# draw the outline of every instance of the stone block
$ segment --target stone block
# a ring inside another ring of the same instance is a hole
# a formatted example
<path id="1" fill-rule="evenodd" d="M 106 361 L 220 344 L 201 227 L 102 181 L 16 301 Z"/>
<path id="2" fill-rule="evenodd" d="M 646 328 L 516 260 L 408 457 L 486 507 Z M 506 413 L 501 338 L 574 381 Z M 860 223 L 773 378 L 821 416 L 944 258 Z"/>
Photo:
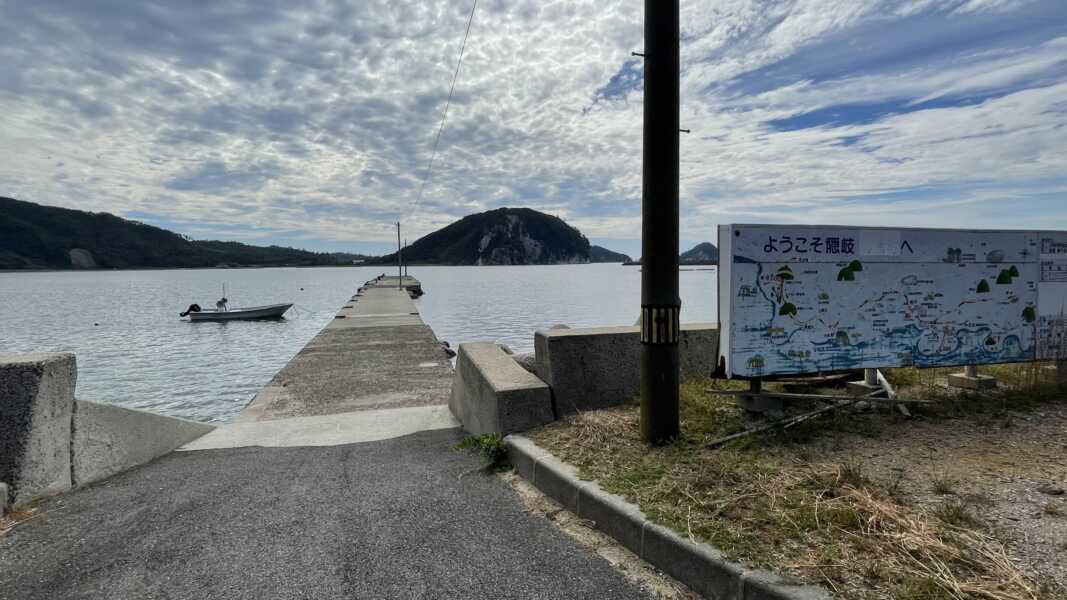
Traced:
<path id="1" fill-rule="evenodd" d="M 506 440 L 508 451 L 508 459 L 517 474 L 533 484 L 535 476 L 536 460 L 534 457 L 535 453 L 539 448 L 530 440 L 521 436 L 512 435 L 507 437 Z"/>
<path id="2" fill-rule="evenodd" d="M 76 381 L 76 365 L 74 354 L 0 354 L 0 480 L 9 484 L 11 501 L 15 506 L 39 496 L 61 492 L 71 488 L 70 431 Z"/>
<path id="3" fill-rule="evenodd" d="M 785 578 L 770 572 L 757 570 L 755 571 L 746 571 L 742 577 L 743 594 L 739 600 L 833 600 L 833 595 L 827 590 L 818 586 L 806 585 L 797 581 Z"/>
<path id="4" fill-rule="evenodd" d="M 972 377 L 962 373 L 957 373 L 948 375 L 948 384 L 953 387 L 972 390 L 981 390 L 996 389 L 997 385 L 997 381 L 995 377 L 984 375 L 979 375 Z"/>
<path id="5" fill-rule="evenodd" d="M 741 597 L 741 577 L 744 571 L 739 565 L 729 562 L 718 552 L 707 546 L 693 542 L 680 536 L 667 528 L 648 522 L 644 529 L 644 537 L 641 557 L 651 564 L 686 584 L 697 593 L 710 600 L 735 600 Z"/>
<path id="6" fill-rule="evenodd" d="M 636 555 L 640 555 L 642 546 L 642 536 L 645 519 L 640 510 L 620 497 L 602 490 L 595 482 L 589 482 L 582 486 L 578 502 L 580 518 L 593 521 L 596 528 L 614 539 L 630 550 Z"/>
<path id="7" fill-rule="evenodd" d="M 639 395 L 641 346 L 638 326 L 540 330 L 535 335 L 535 373 L 551 388 L 557 413 L 566 414 L 620 405 L 635 399 Z M 682 377 L 707 376 L 714 372 L 718 357 L 719 330 L 717 324 L 682 324 L 679 351 Z"/>
<path id="8" fill-rule="evenodd" d="M 216 428 L 212 425 L 115 406 L 77 400 L 74 404 L 70 450 L 73 485 L 82 485 L 103 479 L 120 472 L 148 462 L 208 433 Z"/>
<path id="9" fill-rule="evenodd" d="M 551 402 L 551 394 L 547 384 L 515 362 L 499 345 L 489 342 L 460 343 L 449 401 L 450 410 L 471 434 L 501 433 L 506 434 L 523 431 L 555 420 Z"/>
<path id="10" fill-rule="evenodd" d="M 551 456 L 547 456 L 538 459 L 534 479 L 532 483 L 546 495 L 552 498 L 566 509 L 579 515 L 580 489 L 583 484 L 578 479 L 572 468 Z"/>

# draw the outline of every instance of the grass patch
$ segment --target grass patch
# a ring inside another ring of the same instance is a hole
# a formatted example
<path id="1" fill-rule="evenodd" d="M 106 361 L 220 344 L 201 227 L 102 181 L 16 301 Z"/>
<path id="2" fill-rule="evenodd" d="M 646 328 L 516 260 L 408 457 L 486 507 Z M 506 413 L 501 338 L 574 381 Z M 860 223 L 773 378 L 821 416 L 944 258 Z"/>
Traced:
<path id="1" fill-rule="evenodd" d="M 680 390 L 681 435 L 674 443 L 652 449 L 641 441 L 637 407 L 631 406 L 587 412 L 529 433 L 539 445 L 578 468 L 581 475 L 639 505 L 649 518 L 695 540 L 710 543 L 730 558 L 755 567 L 773 568 L 831 588 L 841 598 L 893 600 L 1043 600 L 1052 598 L 1009 560 L 1005 546 L 988 532 L 968 503 L 955 498 L 931 508 L 907 503 L 898 480 L 868 472 L 860 460 L 828 460 L 821 448 L 832 446 L 843 431 L 862 436 L 878 436 L 902 424 L 904 417 L 888 411 L 839 411 L 785 431 L 739 439 L 719 449 L 708 448 L 709 442 L 746 428 L 746 419 L 733 397 L 714 393 L 724 389 L 743 389 L 745 383 L 704 380 L 687 381 Z M 981 412 L 999 416 L 1061 396 L 1064 389 L 1038 384 L 1032 396 L 1010 391 L 994 396 L 962 396 L 933 385 L 926 400 L 934 402 L 912 410 L 920 417 L 938 419 Z M 909 394 L 919 394 L 929 372 L 903 368 L 890 379 Z M 957 482 L 943 478 L 930 483 L 939 495 L 955 496 Z"/>
<path id="2" fill-rule="evenodd" d="M 482 470 L 486 472 L 497 472 L 505 470 L 510 466 L 507 455 L 507 447 L 500 434 L 486 434 L 466 437 L 453 447 L 457 450 L 465 450 L 479 453 L 483 461 Z"/>

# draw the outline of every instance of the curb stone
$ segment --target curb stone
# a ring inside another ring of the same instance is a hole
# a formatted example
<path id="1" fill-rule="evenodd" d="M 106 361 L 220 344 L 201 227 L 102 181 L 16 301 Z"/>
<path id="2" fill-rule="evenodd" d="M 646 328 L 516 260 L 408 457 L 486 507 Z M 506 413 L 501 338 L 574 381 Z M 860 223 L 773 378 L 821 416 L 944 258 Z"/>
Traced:
<path id="1" fill-rule="evenodd" d="M 693 542 L 664 527 L 651 522 L 639 509 L 619 496 L 606 492 L 595 482 L 580 480 L 575 468 L 562 462 L 527 438 L 520 435 L 510 435 L 505 438 L 509 459 L 518 474 L 544 493 L 581 518 L 593 521 L 597 529 L 608 535 L 649 563 L 683 583 L 702 596 L 711 600 L 833 600 L 833 595 L 824 588 L 795 582 L 767 571 L 746 569 L 743 565 L 726 560 L 720 552 L 708 545 Z"/>

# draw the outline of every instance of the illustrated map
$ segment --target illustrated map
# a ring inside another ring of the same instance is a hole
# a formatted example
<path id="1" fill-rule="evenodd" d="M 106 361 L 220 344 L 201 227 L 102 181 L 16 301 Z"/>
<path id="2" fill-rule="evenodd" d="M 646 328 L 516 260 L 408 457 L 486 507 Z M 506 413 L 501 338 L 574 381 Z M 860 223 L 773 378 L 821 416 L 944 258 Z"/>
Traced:
<path id="1" fill-rule="evenodd" d="M 1067 232 L 1042 232 L 736 225 L 720 227 L 720 312 L 722 353 L 730 376 L 753 377 L 834 372 L 858 368 L 931 367 L 1020 362 L 1067 357 L 1063 307 L 1067 304 Z"/>

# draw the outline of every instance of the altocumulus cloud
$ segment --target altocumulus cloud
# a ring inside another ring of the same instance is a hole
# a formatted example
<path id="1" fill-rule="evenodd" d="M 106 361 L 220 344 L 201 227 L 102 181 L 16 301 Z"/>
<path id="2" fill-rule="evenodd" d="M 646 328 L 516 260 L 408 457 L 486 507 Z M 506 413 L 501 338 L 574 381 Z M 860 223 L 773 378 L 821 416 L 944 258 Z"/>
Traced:
<path id="1" fill-rule="evenodd" d="M 629 53 L 642 47 L 642 1 L 480 1 L 436 168 L 421 205 L 413 205 L 444 104 L 471 3 L 424 0 L 202 1 L 0 1 L 0 193 L 42 203 L 129 215 L 196 233 L 216 231 L 253 240 L 298 239 L 312 247 L 335 242 L 389 240 L 391 221 L 403 217 L 413 237 L 470 212 L 508 205 L 526 205 L 560 215 L 597 238 L 636 238 L 639 230 L 642 92 L 641 66 Z M 683 236 L 708 240 L 716 223 L 763 221 L 982 226 L 1067 226 L 1067 102 L 1067 25 L 1060 0 L 724 0 L 683 2 L 683 126 L 693 131 L 682 140 Z"/>

